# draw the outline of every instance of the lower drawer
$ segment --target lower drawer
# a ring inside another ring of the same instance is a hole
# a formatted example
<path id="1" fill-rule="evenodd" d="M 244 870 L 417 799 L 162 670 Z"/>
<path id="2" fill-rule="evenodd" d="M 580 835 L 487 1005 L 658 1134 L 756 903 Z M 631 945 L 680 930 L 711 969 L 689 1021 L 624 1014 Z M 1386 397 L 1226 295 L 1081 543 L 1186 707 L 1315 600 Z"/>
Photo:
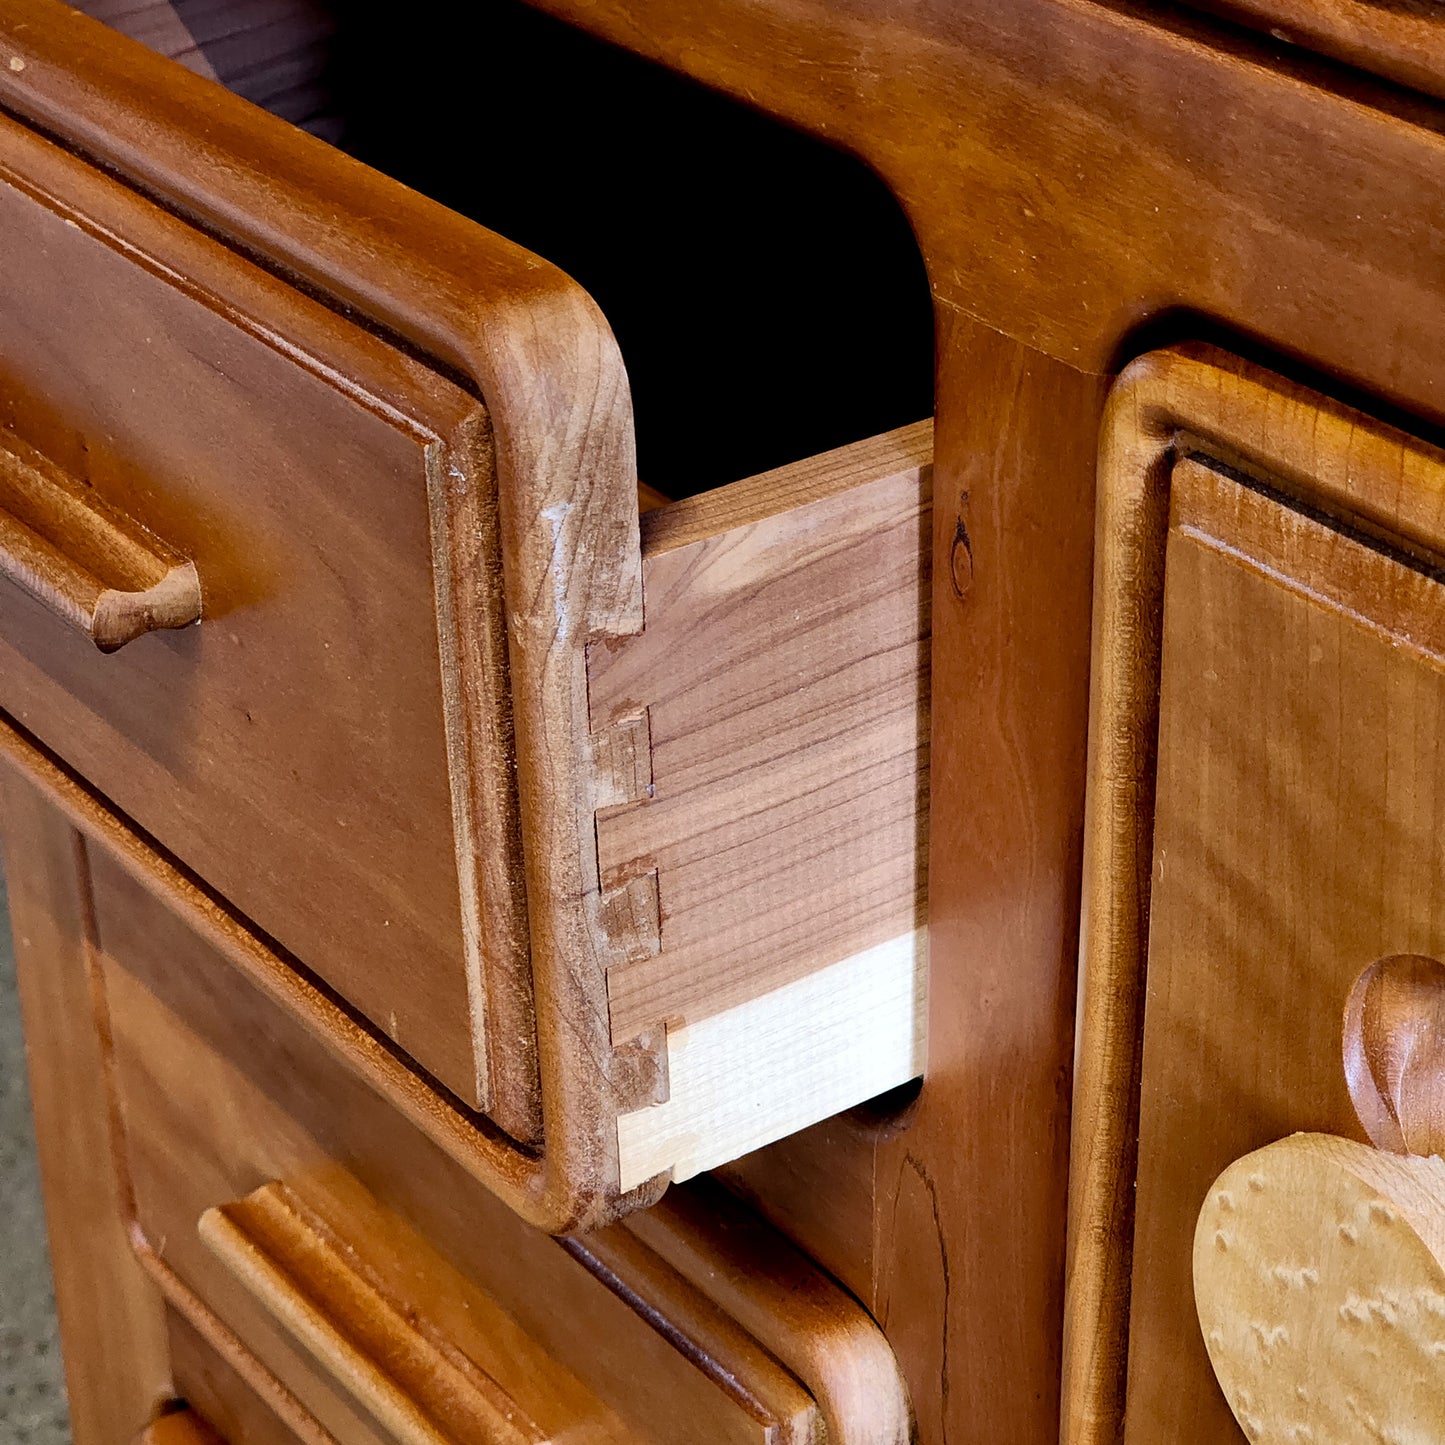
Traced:
<path id="1" fill-rule="evenodd" d="M 166 1322 L 169 1352 L 177 1396 L 186 1403 L 184 1409 L 160 1418 L 136 1445 L 329 1445 L 320 1426 L 287 1399 L 266 1399 L 264 1383 L 259 1391 L 178 1312 L 169 1311 Z M 278 1403 L 289 1422 L 276 1412 Z"/>
<path id="2" fill-rule="evenodd" d="M 340 1445 L 580 1442 L 779 1442 L 887 1445 L 907 1439 L 908 1409 L 890 1349 L 862 1308 L 716 1186 L 682 1188 L 655 1210 L 580 1240 L 558 1241 L 526 1225 L 353 1074 L 318 1049 L 306 1030 L 249 982 L 120 856 L 93 842 L 84 848 L 120 1148 L 140 1256 L 178 1314 L 213 1341 L 237 1340 Z"/>

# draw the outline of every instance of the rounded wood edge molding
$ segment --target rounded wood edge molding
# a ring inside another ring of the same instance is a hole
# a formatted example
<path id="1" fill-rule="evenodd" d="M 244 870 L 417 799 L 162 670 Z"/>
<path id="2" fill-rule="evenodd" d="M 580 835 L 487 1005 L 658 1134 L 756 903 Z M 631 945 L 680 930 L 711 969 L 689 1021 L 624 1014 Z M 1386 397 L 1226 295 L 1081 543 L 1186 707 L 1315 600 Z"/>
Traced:
<path id="1" fill-rule="evenodd" d="M 827 1427 L 827 1445 L 907 1445 L 912 1437 L 912 1408 L 897 1358 L 882 1330 L 863 1306 L 787 1239 L 713 1180 L 703 1179 L 678 1186 L 654 1209 L 632 1216 L 619 1227 L 637 1238 L 746 1329 L 806 1386 L 818 1403 Z"/>
<path id="2" fill-rule="evenodd" d="M 553 1235 L 599 1227 L 635 1207 L 642 1208 L 660 1198 L 666 1183 L 658 1180 L 628 1196 L 600 1195 L 577 1197 L 542 1177 L 542 1165 L 490 1126 L 463 1113 L 377 1038 L 262 943 L 241 922 L 113 814 L 58 763 L 15 728 L 0 719 L 0 765 L 10 767 L 43 793 L 80 832 L 109 849 L 118 863 L 145 888 L 160 897 L 263 992 L 301 1022 L 340 1063 L 363 1080 L 455 1162 L 533 1226 Z"/>
<path id="3" fill-rule="evenodd" d="M 536 1006 L 543 1145 L 535 1153 L 513 1147 L 505 1164 L 480 1163 L 506 1146 L 488 1138 L 473 1148 L 473 1173 L 538 1227 L 557 1233 L 595 1227 L 661 1195 L 667 1175 L 622 1194 L 615 1118 L 657 1092 L 667 1066 L 659 1038 L 614 1051 L 610 1039 L 605 978 L 609 944 L 598 879 L 585 657 L 591 641 L 636 633 L 642 626 L 641 565 L 632 408 L 625 370 L 605 316 L 582 288 L 547 262 L 54 0 L 15 0 L 0 25 L 7 50 L 22 61 L 0 84 L 13 109 L 210 231 L 465 376 L 489 410 L 494 440 L 508 645 L 530 971 Z M 424 1110 L 434 1116 L 449 1107 L 436 1095 Z"/>

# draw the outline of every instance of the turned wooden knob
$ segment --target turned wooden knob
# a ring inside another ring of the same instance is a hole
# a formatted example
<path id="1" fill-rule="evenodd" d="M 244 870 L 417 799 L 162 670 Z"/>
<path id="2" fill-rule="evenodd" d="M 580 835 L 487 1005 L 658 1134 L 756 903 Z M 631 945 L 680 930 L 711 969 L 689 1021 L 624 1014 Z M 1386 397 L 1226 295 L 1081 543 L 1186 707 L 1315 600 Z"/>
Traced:
<path id="1" fill-rule="evenodd" d="M 1445 1132 L 1445 964 L 1415 955 L 1399 955 L 1376 962 L 1359 977 L 1346 1006 L 1343 1047 L 1346 1078 L 1363 1126 L 1376 1147 L 1322 1134 L 1298 1134 L 1230 1164 L 1212 1186 L 1200 1212 L 1194 1243 L 1194 1288 L 1201 1329 L 1219 1384 L 1247 1438 L 1259 1445 L 1380 1445 L 1385 1442 L 1445 1441 L 1445 1162 L 1440 1158 Z"/>
<path id="2" fill-rule="evenodd" d="M 1401 954 L 1384 958 L 1367 968 L 1355 983 L 1346 1005 L 1343 1035 L 1344 1070 L 1351 1097 L 1362 1126 L 1376 1147 L 1396 1154 L 1445 1155 L 1445 963 L 1422 955 Z"/>

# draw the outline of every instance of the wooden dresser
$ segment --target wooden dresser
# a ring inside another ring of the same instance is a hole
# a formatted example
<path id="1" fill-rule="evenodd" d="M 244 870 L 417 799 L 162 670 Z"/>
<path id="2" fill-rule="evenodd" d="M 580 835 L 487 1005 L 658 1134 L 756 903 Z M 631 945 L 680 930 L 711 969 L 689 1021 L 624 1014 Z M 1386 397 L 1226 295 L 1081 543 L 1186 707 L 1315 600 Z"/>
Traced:
<path id="1" fill-rule="evenodd" d="M 265 1 L 192 7 L 216 35 L 301 27 L 268 55 L 284 104 L 162 28 L 130 38 L 53 0 L 5 0 L 0 17 L 0 803 L 37 1126 L 76 1445 L 541 1445 L 545 1442 L 993 1445 L 1280 1441 L 1219 1384 L 1193 1302 L 1195 1222 L 1222 1170 L 1297 1130 L 1382 1143 L 1341 1050 L 1341 1012 L 1381 959 L 1445 959 L 1445 9 L 1352 1 L 1216 0 L 1187 7 L 1084 0 L 506 0 L 394 10 Z"/>

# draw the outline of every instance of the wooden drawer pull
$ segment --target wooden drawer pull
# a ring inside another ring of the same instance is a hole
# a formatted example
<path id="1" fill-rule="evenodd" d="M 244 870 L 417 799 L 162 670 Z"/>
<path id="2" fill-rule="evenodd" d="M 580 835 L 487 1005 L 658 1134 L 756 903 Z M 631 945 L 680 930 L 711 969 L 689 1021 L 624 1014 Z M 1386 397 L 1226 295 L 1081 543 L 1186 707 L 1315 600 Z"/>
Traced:
<path id="1" fill-rule="evenodd" d="M 196 566 L 12 434 L 0 430 L 0 573 L 91 639 L 102 652 L 112 652 L 147 631 L 186 626 L 201 619 L 201 592 Z"/>
<path id="2" fill-rule="evenodd" d="M 1360 1123 L 1376 1148 L 1396 1154 L 1428 1156 L 1445 1154 L 1445 964 L 1424 955 L 1398 954 L 1382 958 L 1363 971 L 1349 994 L 1344 1015 L 1343 1048 L 1346 1080 Z"/>
<path id="3" fill-rule="evenodd" d="M 418 1311 L 389 1296 L 370 1275 L 360 1255 L 284 1183 L 271 1183 L 239 1201 L 206 1210 L 197 1225 L 202 1239 L 252 1297 L 402 1445 L 545 1445 L 546 1437 L 486 1373 L 429 1327 Z"/>
<path id="4" fill-rule="evenodd" d="M 225 1445 L 220 1436 L 199 1416 L 189 1409 L 179 1409 L 159 1417 L 136 1437 L 132 1445 Z"/>

